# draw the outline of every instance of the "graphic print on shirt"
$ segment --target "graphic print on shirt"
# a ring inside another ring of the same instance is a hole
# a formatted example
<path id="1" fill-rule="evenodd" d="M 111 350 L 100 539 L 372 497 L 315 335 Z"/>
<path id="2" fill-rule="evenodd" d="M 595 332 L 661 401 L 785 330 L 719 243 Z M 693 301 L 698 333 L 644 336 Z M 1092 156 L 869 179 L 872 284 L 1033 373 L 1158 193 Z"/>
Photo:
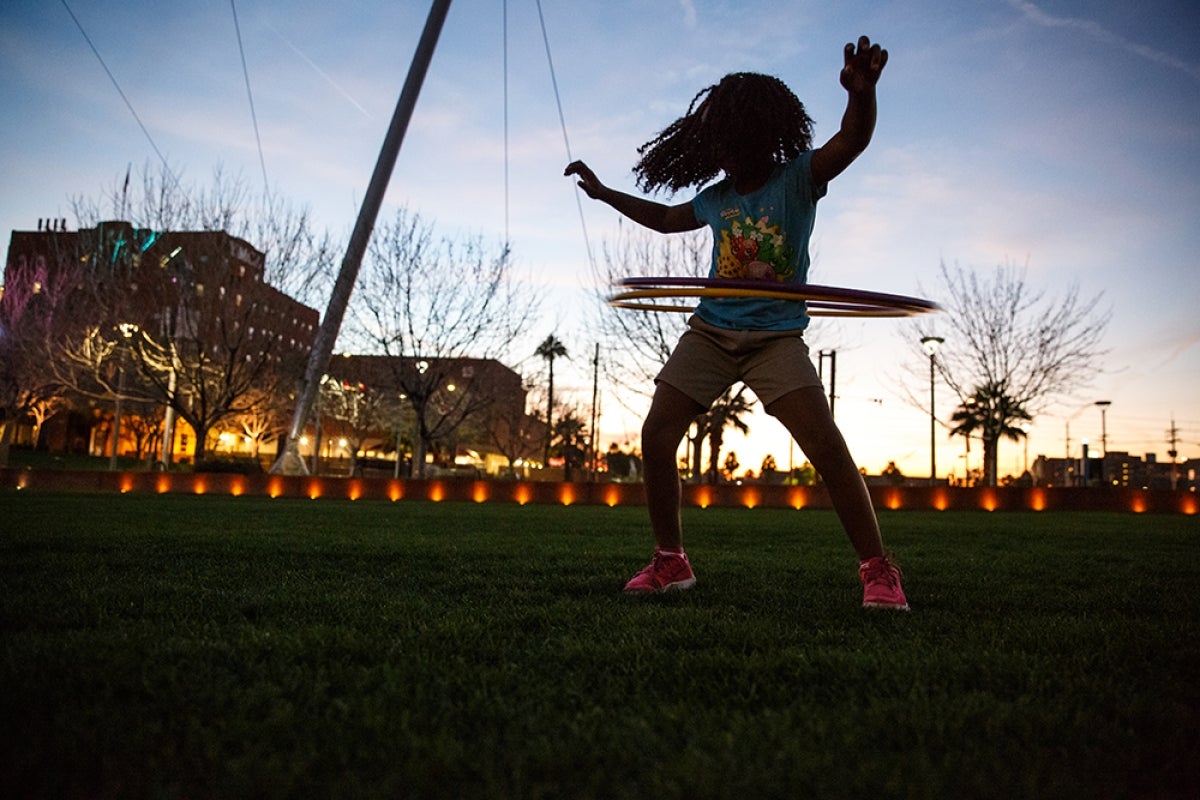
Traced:
<path id="1" fill-rule="evenodd" d="M 780 282 L 792 278 L 795 273 L 795 249 L 788 244 L 779 224 L 771 224 L 769 217 L 763 216 L 756 222 L 750 217 L 730 219 L 724 211 L 721 216 L 727 220 L 726 226 L 721 229 L 717 258 L 717 278 L 759 280 Z"/>

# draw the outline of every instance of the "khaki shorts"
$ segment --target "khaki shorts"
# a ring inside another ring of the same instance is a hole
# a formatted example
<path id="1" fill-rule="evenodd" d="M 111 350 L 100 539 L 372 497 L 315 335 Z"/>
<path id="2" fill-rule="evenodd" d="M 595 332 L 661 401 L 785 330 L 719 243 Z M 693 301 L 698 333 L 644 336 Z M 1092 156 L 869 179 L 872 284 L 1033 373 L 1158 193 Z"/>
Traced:
<path id="1" fill-rule="evenodd" d="M 679 390 L 707 408 L 730 386 L 739 381 L 743 381 L 766 407 L 790 391 L 821 385 L 821 381 L 813 364 L 801 330 L 773 331 L 744 331 L 719 328 L 692 316 L 688 322 L 689 327 L 656 378 Z"/>

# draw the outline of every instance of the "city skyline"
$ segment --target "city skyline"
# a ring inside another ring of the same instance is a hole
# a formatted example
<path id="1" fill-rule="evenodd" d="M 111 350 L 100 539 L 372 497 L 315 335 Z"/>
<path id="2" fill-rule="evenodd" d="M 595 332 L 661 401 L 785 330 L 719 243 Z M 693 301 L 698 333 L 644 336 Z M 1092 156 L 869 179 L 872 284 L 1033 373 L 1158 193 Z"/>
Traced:
<path id="1" fill-rule="evenodd" d="M 556 366 L 556 391 L 572 391 L 582 407 L 590 403 L 592 341 L 583 320 L 597 311 L 590 259 L 617 235 L 616 213 L 578 194 L 561 172 L 569 157 L 586 159 L 607 183 L 631 191 L 636 148 L 685 110 L 693 94 L 729 71 L 748 69 L 780 75 L 817 119 L 817 142 L 833 134 L 845 102 L 837 80 L 842 44 L 866 33 L 891 52 L 879 89 L 880 118 L 874 144 L 821 201 L 812 250 L 815 282 L 936 298 L 941 263 L 988 271 L 1001 264 L 1021 266 L 1031 286 L 1055 298 L 1074 286 L 1112 311 L 1104 370 L 1072 399 L 1033 421 L 1027 457 L 1077 455 L 1083 438 L 1114 451 L 1165 456 L 1174 425 L 1181 459 L 1200 452 L 1200 324 L 1191 307 L 1200 296 L 1200 152 L 1200 63 L 1190 56 L 1199 14 L 1186 3 L 985 2 L 965 7 L 947 3 L 760 3 L 753 12 L 702 0 L 664 3 L 654 16 L 632 1 L 544 4 L 545 40 L 534 0 L 498 4 L 457 0 L 451 10 L 396 168 L 381 219 L 402 206 L 420 213 L 443 231 L 512 242 L 519 269 L 545 293 L 544 323 L 511 361 L 523 373 L 537 369 L 536 342 L 553 332 L 573 356 Z M 229 6 L 165 9 L 143 2 L 40 4 L 19 0 L 0 17 L 0 61 L 8 77 L 0 91 L 6 114 L 0 162 L 8 181 L 0 202 L 2 230 L 32 230 L 42 218 L 70 218 L 70 197 L 97 197 L 130 169 L 157 168 L 160 152 L 185 181 L 203 184 L 217 165 L 310 208 L 320 224 L 344 238 L 353 224 L 429 3 L 236 3 L 237 25 Z M 837 415 L 858 462 L 874 473 L 895 460 L 907 475 L 928 473 L 929 412 L 906 400 L 898 384 L 923 365 L 907 322 L 867 320 L 813 324 L 812 347 L 838 351 Z M 783 468 L 794 453 L 777 422 L 758 414 L 750 441 L 729 433 L 724 447 L 755 472 L 768 452 Z M 601 450 L 636 440 L 639 409 L 620 410 L 611 390 L 602 394 Z M 939 436 L 938 474 L 961 473 L 966 443 Z M 1000 475 L 1024 468 L 1025 444 L 1001 444 Z M 947 422 L 958 400 L 940 383 L 936 417 Z M 549 72 L 544 41 L 550 42 L 555 74 Z"/>

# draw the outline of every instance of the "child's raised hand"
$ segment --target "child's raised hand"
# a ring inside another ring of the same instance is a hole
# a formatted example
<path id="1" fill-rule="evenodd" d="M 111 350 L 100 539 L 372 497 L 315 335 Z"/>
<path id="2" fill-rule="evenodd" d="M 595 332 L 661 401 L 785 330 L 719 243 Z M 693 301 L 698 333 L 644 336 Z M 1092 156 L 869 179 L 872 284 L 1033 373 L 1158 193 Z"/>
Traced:
<path id="1" fill-rule="evenodd" d="M 888 52 L 876 44 L 872 45 L 868 37 L 864 35 L 859 38 L 857 45 L 846 43 L 844 50 L 844 66 L 840 74 L 841 85 L 849 92 L 859 92 L 874 88 L 888 59 Z"/>
<path id="2" fill-rule="evenodd" d="M 569 164 L 564 171 L 564 175 L 578 175 L 578 185 L 591 198 L 598 199 L 598 195 L 606 188 L 592 171 L 583 161 L 577 160 Z"/>

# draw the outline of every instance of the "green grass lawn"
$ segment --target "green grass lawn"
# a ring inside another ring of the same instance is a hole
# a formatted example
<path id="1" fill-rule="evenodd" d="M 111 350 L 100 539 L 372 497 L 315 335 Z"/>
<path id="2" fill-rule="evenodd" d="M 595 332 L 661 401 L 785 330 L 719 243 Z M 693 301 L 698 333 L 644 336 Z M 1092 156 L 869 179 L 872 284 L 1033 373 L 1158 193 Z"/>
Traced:
<path id="1" fill-rule="evenodd" d="M 650 555 L 644 509 L 168 496 L 82 496 L 0 493 L 0 623 L 3 627 L 0 793 L 7 797 L 786 798 L 1195 798 L 1200 790 L 1200 566 L 1200 519 L 1166 515 L 883 512 L 885 539 L 904 567 L 911 614 L 863 611 L 853 554 L 831 512 L 733 509 L 685 512 L 687 543 L 700 582 L 693 591 L 649 600 L 622 596 L 619 587 Z"/>

